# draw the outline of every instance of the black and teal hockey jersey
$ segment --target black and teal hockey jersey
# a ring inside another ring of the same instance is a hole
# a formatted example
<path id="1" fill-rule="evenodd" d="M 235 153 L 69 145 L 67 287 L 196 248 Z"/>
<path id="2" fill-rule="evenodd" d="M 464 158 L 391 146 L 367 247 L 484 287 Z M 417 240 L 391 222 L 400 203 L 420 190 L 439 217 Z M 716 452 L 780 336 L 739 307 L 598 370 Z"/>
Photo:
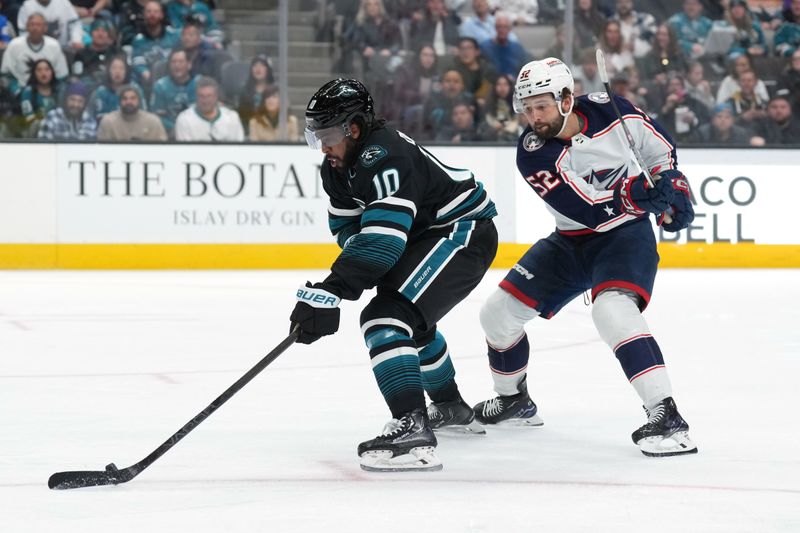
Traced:
<path id="1" fill-rule="evenodd" d="M 332 273 L 324 282 L 343 298 L 356 300 L 364 290 L 376 285 L 380 279 L 399 259 L 407 246 L 429 230 L 446 227 L 458 221 L 488 219 L 497 215 L 496 207 L 484 189 L 469 170 L 453 168 L 442 163 L 423 147 L 416 144 L 412 139 L 388 126 L 381 126 L 370 132 L 363 143 L 356 163 L 348 170 L 334 169 L 326 159 L 321 169 L 323 187 L 330 199 L 328 224 L 342 251 L 332 266 Z"/>

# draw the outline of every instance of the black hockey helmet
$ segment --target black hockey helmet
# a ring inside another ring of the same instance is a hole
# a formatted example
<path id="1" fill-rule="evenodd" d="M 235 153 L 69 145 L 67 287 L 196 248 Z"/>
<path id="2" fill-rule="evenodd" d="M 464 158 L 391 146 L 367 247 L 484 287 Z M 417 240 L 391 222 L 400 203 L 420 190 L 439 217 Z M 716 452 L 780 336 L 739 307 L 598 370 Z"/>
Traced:
<path id="1" fill-rule="evenodd" d="M 374 122 L 374 104 L 371 96 L 365 86 L 359 81 L 355 79 L 343 79 L 339 78 L 326 83 L 312 96 L 306 109 L 306 126 L 305 131 L 308 144 L 313 148 L 319 148 L 323 144 L 330 146 L 339 143 L 344 136 L 349 135 L 349 124 L 358 118 L 362 127 L 369 128 Z"/>

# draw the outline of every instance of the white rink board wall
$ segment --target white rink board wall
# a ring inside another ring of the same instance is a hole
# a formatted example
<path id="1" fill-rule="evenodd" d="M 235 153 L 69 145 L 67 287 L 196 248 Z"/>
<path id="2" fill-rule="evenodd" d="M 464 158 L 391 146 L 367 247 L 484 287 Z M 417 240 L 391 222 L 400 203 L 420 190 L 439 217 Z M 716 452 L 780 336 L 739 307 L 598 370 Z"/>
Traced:
<path id="1" fill-rule="evenodd" d="M 335 253 L 327 226 L 327 200 L 318 177 L 322 155 L 300 145 L 98 144 L 0 144 L 4 171 L 0 176 L 0 259 L 12 257 L 0 267 L 37 267 L 35 263 L 15 262 L 13 255 L 31 252 L 24 246 L 129 245 L 296 245 L 293 267 L 302 267 L 303 258 L 325 243 L 327 254 Z M 680 149 L 679 166 L 691 180 L 698 215 L 691 227 L 677 234 L 657 232 L 664 244 L 746 244 L 746 253 L 785 257 L 777 266 L 798 266 L 800 235 L 791 217 L 794 207 L 786 192 L 791 190 L 800 157 L 798 150 L 713 150 Z M 503 266 L 510 266 L 524 244 L 531 243 L 551 232 L 555 224 L 544 204 L 516 171 L 514 147 L 454 146 L 429 148 L 446 165 L 473 170 L 497 203 L 500 216 L 496 219 L 502 244 L 498 259 L 506 250 Z M 758 245 L 784 245 L 781 250 Z M 722 262 L 710 266 L 737 266 Z M 690 249 L 681 245 L 670 252 Z M 741 255 L 745 248 L 737 248 L 734 255 Z"/>

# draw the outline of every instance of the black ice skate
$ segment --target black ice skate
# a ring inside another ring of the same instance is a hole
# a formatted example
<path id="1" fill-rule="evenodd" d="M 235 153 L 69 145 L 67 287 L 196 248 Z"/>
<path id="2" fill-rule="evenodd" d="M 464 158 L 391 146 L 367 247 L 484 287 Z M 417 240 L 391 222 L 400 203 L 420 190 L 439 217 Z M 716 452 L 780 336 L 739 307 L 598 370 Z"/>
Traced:
<path id="1" fill-rule="evenodd" d="M 455 434 L 472 434 L 485 435 L 486 431 L 476 419 L 472 409 L 460 396 L 457 400 L 442 402 L 434 402 L 429 405 L 427 411 L 431 428 L 437 432 Z"/>
<path id="2" fill-rule="evenodd" d="M 689 426 L 679 413 L 672 397 L 667 397 L 650 410 L 644 408 L 648 416 L 648 422 L 632 433 L 632 441 L 639 446 L 643 454 L 650 457 L 662 457 L 686 454 L 697 453 L 697 448 L 688 435 Z"/>
<path id="3" fill-rule="evenodd" d="M 371 440 L 363 442 L 358 446 L 361 468 L 365 470 L 381 472 L 408 471 L 433 471 L 442 469 L 442 463 L 434 453 L 437 441 L 428 421 L 427 415 L 424 409 L 420 408 L 405 414 L 398 419 L 393 419 L 386 424 L 382 434 Z"/>
<path id="4" fill-rule="evenodd" d="M 477 420 L 482 424 L 513 426 L 528 426 L 537 427 L 543 425 L 543 421 L 537 414 L 537 406 L 531 399 L 527 391 L 526 377 L 518 386 L 518 393 L 511 396 L 501 396 L 479 403 L 473 408 Z"/>

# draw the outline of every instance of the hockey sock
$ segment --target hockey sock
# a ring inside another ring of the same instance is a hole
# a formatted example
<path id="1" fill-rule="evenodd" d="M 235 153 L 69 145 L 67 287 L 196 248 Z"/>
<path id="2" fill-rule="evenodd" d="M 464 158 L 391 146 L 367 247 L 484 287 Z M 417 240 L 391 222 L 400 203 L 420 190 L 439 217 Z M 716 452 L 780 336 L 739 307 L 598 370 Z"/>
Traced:
<path id="1" fill-rule="evenodd" d="M 366 344 L 369 349 L 373 371 L 380 390 L 395 419 L 400 418 L 403 414 L 418 408 L 425 408 L 425 404 L 418 352 L 414 340 L 404 331 L 394 327 L 377 324 L 364 331 Z"/>
<path id="2" fill-rule="evenodd" d="M 657 343 L 650 333 L 647 325 L 638 308 L 636 295 L 630 291 L 616 290 L 607 290 L 596 296 L 592 313 L 595 324 L 601 336 L 613 351 L 619 361 L 626 376 L 642 400 L 644 406 L 650 408 L 671 395 L 671 385 L 665 367 L 664 359 Z"/>
<path id="3" fill-rule="evenodd" d="M 529 355 L 529 344 L 527 336 L 524 332 L 522 337 L 516 342 L 507 348 L 501 350 L 488 345 L 488 354 L 495 391 L 502 396 L 510 396 L 519 393 L 518 386 L 525 376 Z"/>
<path id="4" fill-rule="evenodd" d="M 419 358 L 423 387 L 433 402 L 438 402 L 458 400 L 460 396 L 455 380 L 455 370 L 451 360 L 446 342 L 443 336 L 437 331 L 431 342 L 419 348 Z"/>

